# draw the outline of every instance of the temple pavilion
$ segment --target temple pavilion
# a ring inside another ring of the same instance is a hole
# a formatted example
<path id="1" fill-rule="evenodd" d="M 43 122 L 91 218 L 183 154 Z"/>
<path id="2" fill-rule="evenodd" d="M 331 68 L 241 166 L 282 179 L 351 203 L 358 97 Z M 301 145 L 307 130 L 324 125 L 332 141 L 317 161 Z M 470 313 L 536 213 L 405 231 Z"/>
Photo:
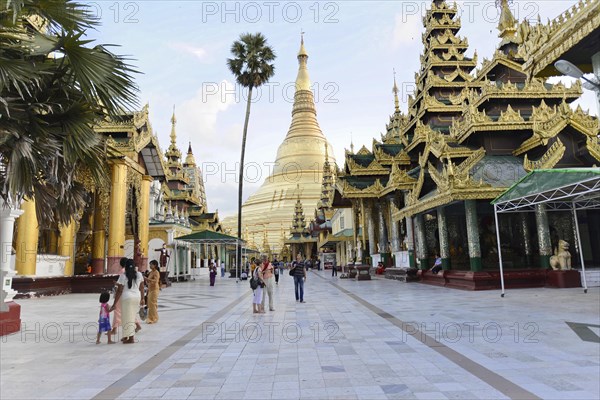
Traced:
<path id="1" fill-rule="evenodd" d="M 103 277 L 120 272 L 119 261 L 121 257 L 133 258 L 141 271 L 146 270 L 149 260 L 158 258 L 157 250 L 166 244 L 170 253 L 169 274 L 176 279 L 186 279 L 191 276 L 191 268 L 199 266 L 207 259 L 226 259 L 224 246 L 208 246 L 200 249 L 185 242 L 176 241 L 177 237 L 201 230 L 221 231 L 218 213 L 208 212 L 201 171 L 196 165 L 190 144 L 185 162 L 181 163 L 181 153 L 176 144 L 175 114 L 172 118 L 171 144 L 164 156 L 150 122 L 148 104 L 142 110 L 99 122 L 94 131 L 106 138 L 106 160 L 110 178 L 106 187 L 96 187 L 83 170 L 76 178 L 88 188 L 89 197 L 87 206 L 74 217 L 72 223 L 66 226 L 40 226 L 36 220 L 34 199 L 22 203 L 22 215 L 16 220 L 14 240 L 15 258 L 13 287 L 17 292 L 43 294 L 67 293 L 73 291 L 97 290 L 104 284 Z M 85 275 L 87 280 L 73 278 Z M 111 278 L 105 282 L 113 283 Z"/>
<path id="2" fill-rule="evenodd" d="M 472 57 L 467 56 L 468 40 L 460 36 L 461 21 L 456 16 L 458 9 L 442 0 L 434 0 L 424 17 L 423 50 L 420 70 L 415 74 L 416 92 L 409 97 L 407 114 L 402 114 L 397 105 L 388 125 L 387 133 L 379 140 L 374 139 L 372 148 L 346 152 L 345 165 L 336 189 L 345 197 L 351 199 L 355 217 L 367 230 L 367 237 L 356 238 L 368 247 L 369 263 L 392 254 L 398 267 L 399 260 L 408 258 L 410 266 L 419 268 L 424 281 L 448 286 L 480 289 L 497 286 L 498 259 L 496 233 L 491 202 L 530 170 L 565 167 L 588 167 L 598 163 L 598 120 L 580 108 L 574 109 L 568 105 L 582 94 L 579 82 L 567 87 L 560 83 L 553 85 L 528 73 L 524 68 L 527 52 L 523 45 L 537 28 L 514 18 L 506 0 L 500 2 L 501 14 L 498 26 L 500 41 L 494 55 L 477 70 L 477 53 Z M 550 257 L 560 238 L 574 244 L 572 216 L 567 212 L 547 213 L 541 206 L 536 215 L 512 214 L 500 224 L 501 244 L 510 282 L 517 285 L 543 285 Z M 600 214 L 596 211 L 585 211 L 582 250 L 592 264 L 600 265 L 597 251 L 592 252 L 591 238 L 599 237 Z M 441 256 L 444 273 L 436 276 L 427 273 L 436 255 Z"/>

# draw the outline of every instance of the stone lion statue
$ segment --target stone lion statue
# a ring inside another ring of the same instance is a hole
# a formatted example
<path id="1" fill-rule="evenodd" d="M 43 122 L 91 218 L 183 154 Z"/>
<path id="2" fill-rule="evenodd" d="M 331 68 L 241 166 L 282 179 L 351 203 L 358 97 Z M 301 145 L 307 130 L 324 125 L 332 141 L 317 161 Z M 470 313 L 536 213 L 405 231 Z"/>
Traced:
<path id="1" fill-rule="evenodd" d="M 563 240 L 559 240 L 558 246 L 555 250 L 555 254 L 550 258 L 550 264 L 553 270 L 571 270 L 571 256 L 569 251 L 569 243 Z"/>

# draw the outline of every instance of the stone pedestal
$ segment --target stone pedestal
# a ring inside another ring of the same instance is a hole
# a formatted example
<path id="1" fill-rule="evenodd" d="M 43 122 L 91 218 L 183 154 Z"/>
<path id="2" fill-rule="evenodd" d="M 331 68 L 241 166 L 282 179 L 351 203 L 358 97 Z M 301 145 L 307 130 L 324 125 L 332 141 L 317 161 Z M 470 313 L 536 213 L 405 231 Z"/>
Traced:
<path id="1" fill-rule="evenodd" d="M 169 275 L 169 271 L 160 271 L 160 277 L 161 287 L 169 287 L 171 286 L 171 282 L 168 277 Z"/>
<path id="2" fill-rule="evenodd" d="M 4 304 L 8 307 L 8 311 L 4 312 L 0 312 L 0 336 L 11 334 L 20 331 L 21 324 L 20 313 L 21 306 L 13 301 L 11 301 Z"/>
<path id="3" fill-rule="evenodd" d="M 385 271 L 384 275 L 386 279 L 391 279 L 400 281 L 405 282 L 407 277 L 407 269 L 403 268 L 386 268 Z"/>
<path id="4" fill-rule="evenodd" d="M 556 288 L 575 288 L 582 287 L 581 282 L 581 274 L 576 270 L 552 270 L 547 272 L 546 286 Z"/>
<path id="5" fill-rule="evenodd" d="M 358 272 L 355 265 L 350 265 L 349 268 L 348 278 L 351 279 L 355 279 L 357 275 Z"/>
<path id="6" fill-rule="evenodd" d="M 359 265 L 361 266 L 356 266 L 356 270 L 357 272 L 356 276 L 356 280 L 360 281 L 365 280 L 371 280 L 370 269 L 371 267 L 368 265 Z"/>

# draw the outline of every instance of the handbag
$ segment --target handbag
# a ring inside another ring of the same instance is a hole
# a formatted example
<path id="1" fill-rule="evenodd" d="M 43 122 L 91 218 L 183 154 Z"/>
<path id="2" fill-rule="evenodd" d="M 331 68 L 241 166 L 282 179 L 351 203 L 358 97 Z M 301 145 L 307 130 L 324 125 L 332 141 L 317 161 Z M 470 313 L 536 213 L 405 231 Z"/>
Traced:
<path id="1" fill-rule="evenodd" d="M 142 321 L 145 321 L 147 317 L 148 311 L 144 306 L 141 306 L 139 310 L 139 316 Z"/>
<path id="2" fill-rule="evenodd" d="M 259 280 L 258 278 L 253 276 L 250 280 L 250 286 L 252 290 L 256 290 L 258 288 L 259 284 Z"/>

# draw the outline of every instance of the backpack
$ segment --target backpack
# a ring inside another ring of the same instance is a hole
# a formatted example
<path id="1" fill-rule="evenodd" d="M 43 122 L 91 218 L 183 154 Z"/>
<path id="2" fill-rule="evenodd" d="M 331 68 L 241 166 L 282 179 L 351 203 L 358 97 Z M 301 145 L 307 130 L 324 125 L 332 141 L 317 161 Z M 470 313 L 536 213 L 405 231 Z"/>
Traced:
<path id="1" fill-rule="evenodd" d="M 250 286 L 252 290 L 256 290 L 259 286 L 261 287 L 265 287 L 264 286 L 261 282 L 258 276 L 258 269 L 259 267 L 257 266 L 250 280 Z"/>

